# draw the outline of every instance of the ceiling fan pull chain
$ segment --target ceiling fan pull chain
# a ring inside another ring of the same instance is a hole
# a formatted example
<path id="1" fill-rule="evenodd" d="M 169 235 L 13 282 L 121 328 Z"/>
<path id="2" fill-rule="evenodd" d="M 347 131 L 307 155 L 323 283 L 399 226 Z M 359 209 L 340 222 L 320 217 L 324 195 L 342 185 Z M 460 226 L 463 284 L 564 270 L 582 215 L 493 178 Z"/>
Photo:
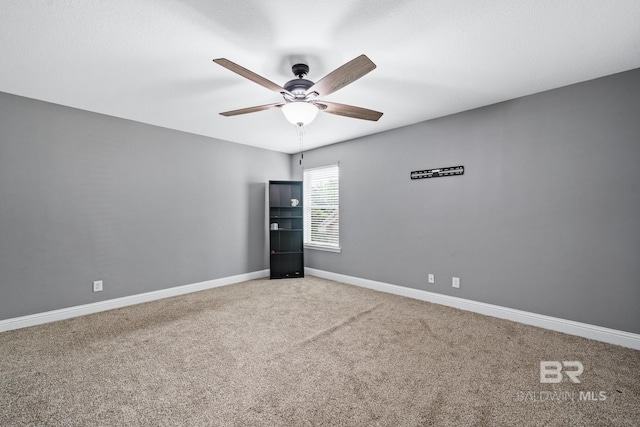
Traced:
<path id="1" fill-rule="evenodd" d="M 296 131 L 297 131 L 300 143 L 300 156 L 299 165 L 302 166 L 303 156 L 303 137 L 305 129 L 304 128 L 302 123 L 301 123 L 297 125 L 296 126 Z"/>

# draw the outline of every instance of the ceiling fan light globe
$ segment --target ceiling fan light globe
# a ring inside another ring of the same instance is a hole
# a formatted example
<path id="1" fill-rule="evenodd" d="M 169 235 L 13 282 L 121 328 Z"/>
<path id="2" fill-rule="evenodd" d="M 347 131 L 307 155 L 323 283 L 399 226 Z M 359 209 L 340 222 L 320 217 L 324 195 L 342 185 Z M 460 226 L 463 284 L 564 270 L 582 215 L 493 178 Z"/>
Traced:
<path id="1" fill-rule="evenodd" d="M 282 108 L 283 113 L 288 121 L 293 124 L 300 126 L 307 125 L 314 120 L 319 110 L 315 105 L 304 101 L 293 101 L 285 104 Z"/>

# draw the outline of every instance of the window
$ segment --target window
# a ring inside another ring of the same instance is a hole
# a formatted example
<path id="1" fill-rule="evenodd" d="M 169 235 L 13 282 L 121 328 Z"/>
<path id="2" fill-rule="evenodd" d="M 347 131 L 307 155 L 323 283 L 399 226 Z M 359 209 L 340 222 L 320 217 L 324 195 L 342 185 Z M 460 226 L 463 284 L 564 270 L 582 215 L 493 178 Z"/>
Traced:
<path id="1" fill-rule="evenodd" d="M 337 164 L 329 166 L 304 170 L 303 180 L 304 220 L 304 243 L 307 248 L 321 249 L 340 252 L 339 241 L 339 169 Z"/>

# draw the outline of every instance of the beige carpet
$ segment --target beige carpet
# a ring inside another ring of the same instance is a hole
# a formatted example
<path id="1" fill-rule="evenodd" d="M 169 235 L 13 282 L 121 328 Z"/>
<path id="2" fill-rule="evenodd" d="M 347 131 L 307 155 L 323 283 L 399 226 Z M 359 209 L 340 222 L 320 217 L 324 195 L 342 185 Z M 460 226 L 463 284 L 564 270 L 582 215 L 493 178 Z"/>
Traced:
<path id="1" fill-rule="evenodd" d="M 356 425 L 369 426 L 472 425 L 539 426 L 562 425 L 625 426 L 638 425 L 640 418 L 640 352 L 428 303 L 307 276 L 303 279 L 256 280 L 140 305 L 0 334 L 0 425 L 85 426 L 201 426 Z M 580 361 L 584 367 L 579 384 L 571 382 L 565 373 L 562 383 L 540 383 L 540 361 Z"/>

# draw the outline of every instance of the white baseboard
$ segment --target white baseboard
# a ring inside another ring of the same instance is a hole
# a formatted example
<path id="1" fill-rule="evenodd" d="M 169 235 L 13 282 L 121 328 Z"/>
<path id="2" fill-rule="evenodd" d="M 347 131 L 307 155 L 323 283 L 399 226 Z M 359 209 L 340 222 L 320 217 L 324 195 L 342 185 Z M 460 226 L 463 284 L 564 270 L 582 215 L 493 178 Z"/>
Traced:
<path id="1" fill-rule="evenodd" d="M 269 276 L 269 270 L 262 270 L 254 272 L 185 285 L 113 299 L 77 306 L 19 317 L 4 320 L 0 320 L 0 332 L 32 326 L 38 325 L 79 316 L 152 301 L 199 291 Z"/>
<path id="2" fill-rule="evenodd" d="M 595 340 L 630 348 L 640 350 L 640 335 L 636 334 L 544 315 L 499 306 L 465 299 L 386 283 L 309 268 L 305 268 L 305 274 L 384 292 L 395 294 L 411 298 L 435 303 L 481 314 L 543 328 Z"/>
<path id="3" fill-rule="evenodd" d="M 640 335 L 632 333 L 524 311 L 406 287 L 305 267 L 305 274 L 371 289 L 435 303 L 481 314 L 508 320 L 617 345 L 640 350 Z M 0 320 L 0 332 L 27 327 L 137 304 L 185 294 L 269 276 L 269 269 L 160 290 L 82 305 L 4 320 Z"/>

